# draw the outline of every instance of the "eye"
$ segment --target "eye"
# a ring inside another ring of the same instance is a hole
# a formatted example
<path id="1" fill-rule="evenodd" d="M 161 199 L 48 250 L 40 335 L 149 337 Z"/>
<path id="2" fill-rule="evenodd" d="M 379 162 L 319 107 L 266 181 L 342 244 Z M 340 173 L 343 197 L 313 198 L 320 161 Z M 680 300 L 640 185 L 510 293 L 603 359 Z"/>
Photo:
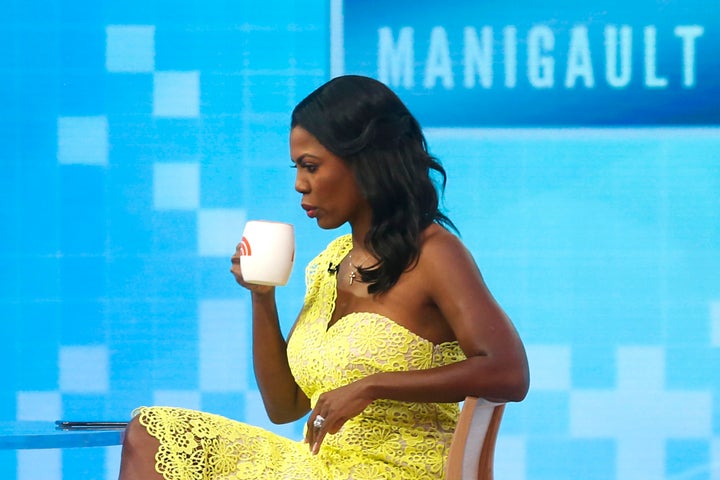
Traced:
<path id="1" fill-rule="evenodd" d="M 291 168 L 301 169 L 311 174 L 316 172 L 319 168 L 319 164 L 314 157 L 307 155 L 300 155 L 298 158 L 294 159 L 291 156 Z"/>
<path id="2" fill-rule="evenodd" d="M 304 170 L 308 172 L 309 173 L 313 173 L 317 170 L 318 166 L 315 164 L 302 159 L 295 162 L 291 163 L 291 168 L 299 168 Z"/>

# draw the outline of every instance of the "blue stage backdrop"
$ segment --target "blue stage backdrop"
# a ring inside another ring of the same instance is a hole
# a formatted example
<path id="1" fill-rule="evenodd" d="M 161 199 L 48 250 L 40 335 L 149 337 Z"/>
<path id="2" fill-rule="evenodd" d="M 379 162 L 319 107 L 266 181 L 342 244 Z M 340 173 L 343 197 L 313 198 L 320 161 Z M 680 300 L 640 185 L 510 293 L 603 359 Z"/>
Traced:
<path id="1" fill-rule="evenodd" d="M 474 255 L 493 293 L 515 322 L 528 348 L 533 384 L 525 402 L 508 406 L 497 446 L 496 477 L 502 480 L 720 480 L 720 5 L 710 0 L 663 0 L 562 2 L 294 1 L 207 0 L 202 2 L 61 0 L 5 0 L 0 17 L 0 307 L 1 363 L 0 420 L 127 419 L 138 405 L 161 404 L 198 408 L 266 427 L 299 440 L 303 423 L 271 426 L 262 407 L 250 364 L 249 299 L 229 275 L 229 261 L 247 218 L 292 222 L 297 228 L 297 263 L 289 284 L 278 292 L 284 330 L 289 330 L 303 300 L 303 265 L 340 232 L 321 232 L 299 207 L 288 153 L 289 113 L 298 100 L 335 74 L 364 73 L 388 82 L 413 109 L 426 129 L 430 148 L 449 171 L 445 206 Z M 0 479 L 116 479 L 120 449 L 104 449 L 0 451 Z"/>

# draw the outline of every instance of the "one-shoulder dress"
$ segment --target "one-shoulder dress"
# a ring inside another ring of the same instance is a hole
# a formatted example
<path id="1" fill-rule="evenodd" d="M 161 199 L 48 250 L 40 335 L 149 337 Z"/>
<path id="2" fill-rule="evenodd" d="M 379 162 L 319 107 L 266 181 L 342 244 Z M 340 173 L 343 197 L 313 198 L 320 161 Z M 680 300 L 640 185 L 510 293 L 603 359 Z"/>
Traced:
<path id="1" fill-rule="evenodd" d="M 210 413 L 170 407 L 142 407 L 136 411 L 140 421 L 160 443 L 155 469 L 167 480 L 235 479 L 346 480 L 412 480 L 444 478 L 444 465 L 459 412 L 457 403 L 416 403 L 377 399 L 359 415 L 347 421 L 338 433 L 326 436 L 318 454 L 312 455 L 307 443 L 282 437 L 266 430 Z M 461 361 L 465 357 L 457 342 L 434 344 L 383 316 L 373 313 L 355 312 L 341 318 L 328 329 L 336 298 L 336 276 L 329 267 L 338 264 L 353 246 L 350 236 L 344 235 L 331 242 L 305 269 L 307 289 L 303 308 L 288 343 L 287 352 L 293 375 L 314 406 L 321 393 L 340 387 L 377 372 L 404 371 L 426 369 Z"/>

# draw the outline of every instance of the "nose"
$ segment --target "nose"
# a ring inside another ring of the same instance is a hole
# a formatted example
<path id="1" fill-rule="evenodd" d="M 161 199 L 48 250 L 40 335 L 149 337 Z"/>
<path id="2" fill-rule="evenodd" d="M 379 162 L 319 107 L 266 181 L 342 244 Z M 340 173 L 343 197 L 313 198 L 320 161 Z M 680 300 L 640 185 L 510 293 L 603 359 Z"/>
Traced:
<path id="1" fill-rule="evenodd" d="M 304 177 L 300 168 L 298 168 L 296 173 L 295 184 L 295 188 L 296 192 L 301 193 L 307 193 L 309 189 L 309 184 Z"/>

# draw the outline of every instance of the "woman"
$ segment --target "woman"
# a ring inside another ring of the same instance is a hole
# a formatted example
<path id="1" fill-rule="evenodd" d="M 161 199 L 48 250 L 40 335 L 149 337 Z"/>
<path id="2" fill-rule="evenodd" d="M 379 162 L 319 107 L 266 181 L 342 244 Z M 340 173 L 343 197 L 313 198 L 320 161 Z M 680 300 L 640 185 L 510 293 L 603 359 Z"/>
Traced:
<path id="1" fill-rule="evenodd" d="M 349 222 L 351 233 L 337 238 L 307 266 L 307 290 L 304 305 L 286 343 L 279 326 L 274 288 L 244 283 L 237 249 L 230 268 L 237 282 L 252 293 L 254 370 L 268 415 L 276 423 L 292 422 L 308 414 L 305 442 L 295 442 L 245 424 L 202 412 L 157 407 L 141 409 L 128 428 L 121 464 L 120 480 L 143 479 L 355 479 L 362 480 L 443 478 L 443 469 L 458 413 L 458 402 L 469 394 L 500 402 L 523 400 L 529 383 L 526 354 L 514 327 L 488 291 L 468 250 L 445 226 L 453 225 L 438 209 L 439 195 L 432 175 L 438 176 L 444 189 L 445 171 L 428 152 L 420 126 L 396 95 L 380 82 L 357 75 L 332 79 L 305 98 L 293 111 L 290 138 L 292 166 L 297 168 L 295 188 L 302 196 L 301 207 L 324 229 L 335 229 Z"/>

